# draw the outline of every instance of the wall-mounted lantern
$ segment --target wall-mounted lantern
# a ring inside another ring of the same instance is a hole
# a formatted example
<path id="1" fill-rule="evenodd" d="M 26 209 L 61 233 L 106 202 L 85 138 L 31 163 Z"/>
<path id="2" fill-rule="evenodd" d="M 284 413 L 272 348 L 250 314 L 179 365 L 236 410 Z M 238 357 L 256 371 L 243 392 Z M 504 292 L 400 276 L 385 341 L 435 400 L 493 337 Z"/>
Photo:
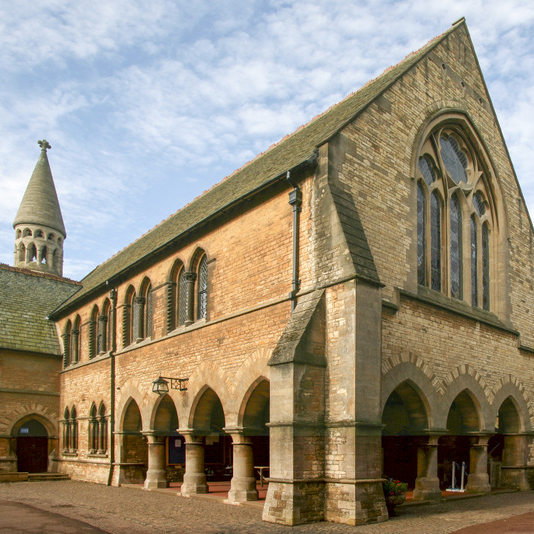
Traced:
<path id="1" fill-rule="evenodd" d="M 186 378 L 179 378 L 165 377 L 159 376 L 152 384 L 152 391 L 159 395 L 163 395 L 168 393 L 170 389 L 177 389 L 180 391 L 186 391 L 187 389 L 185 383 L 190 379 Z"/>

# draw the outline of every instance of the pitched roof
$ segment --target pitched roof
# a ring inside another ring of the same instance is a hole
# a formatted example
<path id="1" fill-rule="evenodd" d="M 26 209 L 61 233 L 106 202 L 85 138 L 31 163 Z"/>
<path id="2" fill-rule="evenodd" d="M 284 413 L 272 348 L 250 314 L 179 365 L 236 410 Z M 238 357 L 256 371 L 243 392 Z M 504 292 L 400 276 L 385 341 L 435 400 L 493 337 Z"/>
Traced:
<path id="1" fill-rule="evenodd" d="M 45 148 L 43 148 L 38 159 L 18 210 L 13 225 L 14 226 L 25 223 L 43 225 L 56 230 L 66 236 L 66 232 L 52 175 Z"/>
<path id="2" fill-rule="evenodd" d="M 230 175 L 186 206 L 168 218 L 92 271 L 82 280 L 83 288 L 56 311 L 60 312 L 89 294 L 111 278 L 126 270 L 146 257 L 250 193 L 273 182 L 290 170 L 307 160 L 317 148 L 342 129 L 393 83 L 419 61 L 442 40 L 464 23 L 464 19 L 460 19 L 452 27 L 400 62 L 360 89 L 309 122 Z"/>
<path id="3" fill-rule="evenodd" d="M 60 355 L 60 349 L 54 323 L 46 318 L 49 313 L 79 288 L 79 283 L 53 275 L 8 266 L 0 263 L 0 349 L 9 349 L 55 355 Z"/>

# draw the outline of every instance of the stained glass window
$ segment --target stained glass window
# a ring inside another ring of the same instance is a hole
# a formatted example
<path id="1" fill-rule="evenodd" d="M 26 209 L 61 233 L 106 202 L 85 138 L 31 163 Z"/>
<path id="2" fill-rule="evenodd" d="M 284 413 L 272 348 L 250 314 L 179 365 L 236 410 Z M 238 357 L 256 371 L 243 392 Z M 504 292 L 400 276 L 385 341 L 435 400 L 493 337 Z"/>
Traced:
<path id="1" fill-rule="evenodd" d="M 430 229 L 431 233 L 431 288 L 440 291 L 441 289 L 441 210 L 440 201 L 436 192 L 434 192 L 431 197 L 431 215 L 430 219 L 431 227 Z"/>
<path id="2" fill-rule="evenodd" d="M 451 291 L 451 296 L 459 299 L 463 299 L 462 274 L 462 216 L 457 196 L 453 195 L 451 198 L 450 211 L 450 269 Z"/>
<path id="3" fill-rule="evenodd" d="M 426 155 L 419 159 L 419 168 L 427 185 L 431 185 L 435 181 L 437 177 L 436 175 L 435 166 L 431 157 Z"/>
<path id="4" fill-rule="evenodd" d="M 417 254 L 418 282 L 421 286 L 426 284 L 426 273 L 425 260 L 426 256 L 425 235 L 425 195 L 421 183 L 418 183 L 417 194 Z"/>
<path id="5" fill-rule="evenodd" d="M 467 164 L 467 158 L 464 152 L 460 148 L 456 140 L 452 136 L 446 137 L 440 137 L 441 153 L 442 160 L 449 174 L 455 183 L 463 182 L 467 182 L 467 176 L 466 172 Z"/>
<path id="6" fill-rule="evenodd" d="M 478 306 L 478 255 L 477 232 L 477 225 L 476 220 L 473 215 L 471 218 L 470 230 L 471 238 L 471 288 L 472 306 Z"/>
<path id="7" fill-rule="evenodd" d="M 488 311 L 490 307 L 490 242 L 489 237 L 490 237 L 488 224 L 486 222 L 482 228 L 482 276 L 483 308 Z"/>
<path id="8" fill-rule="evenodd" d="M 479 217 L 481 217 L 485 214 L 486 210 L 485 204 L 482 195 L 478 190 L 473 196 L 473 205 Z"/>

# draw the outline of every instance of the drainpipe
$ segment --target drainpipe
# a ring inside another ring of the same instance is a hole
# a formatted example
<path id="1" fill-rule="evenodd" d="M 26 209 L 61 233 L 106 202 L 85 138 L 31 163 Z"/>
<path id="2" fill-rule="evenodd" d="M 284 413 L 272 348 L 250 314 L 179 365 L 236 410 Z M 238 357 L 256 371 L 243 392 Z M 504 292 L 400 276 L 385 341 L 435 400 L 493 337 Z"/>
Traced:
<path id="1" fill-rule="evenodd" d="M 292 286 L 292 290 L 290 294 L 291 304 L 291 311 L 294 311 L 297 301 L 297 294 L 300 288 L 299 269 L 299 217 L 302 207 L 302 193 L 296 182 L 292 178 L 289 169 L 286 174 L 286 179 L 294 188 L 289 194 L 289 203 L 293 208 L 293 265 Z"/>
<path id="2" fill-rule="evenodd" d="M 112 310 L 111 319 L 112 323 L 110 328 L 111 336 L 110 367 L 110 451 L 110 458 L 109 471 L 107 485 L 111 487 L 115 458 L 115 363 L 116 341 L 116 318 L 117 310 L 116 306 L 117 302 L 117 293 L 116 289 L 111 289 L 109 296 L 112 304 Z"/>

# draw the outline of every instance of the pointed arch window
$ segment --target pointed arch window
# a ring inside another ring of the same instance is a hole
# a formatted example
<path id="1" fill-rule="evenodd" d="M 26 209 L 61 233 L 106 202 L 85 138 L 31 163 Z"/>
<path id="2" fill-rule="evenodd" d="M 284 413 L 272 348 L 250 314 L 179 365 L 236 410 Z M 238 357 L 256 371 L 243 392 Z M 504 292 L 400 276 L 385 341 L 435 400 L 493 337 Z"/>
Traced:
<path id="1" fill-rule="evenodd" d="M 431 288 L 438 291 L 441 291 L 441 260 L 442 254 L 441 231 L 441 203 L 437 191 L 434 191 L 431 196 L 431 209 L 430 213 L 431 225 Z"/>
<path id="2" fill-rule="evenodd" d="M 188 306 L 188 283 L 185 269 L 182 267 L 179 272 L 178 278 L 177 289 L 177 326 L 184 325 L 187 320 L 188 316 L 187 308 Z"/>
<path id="3" fill-rule="evenodd" d="M 79 362 L 81 353 L 81 319 L 79 315 L 77 315 L 74 321 L 73 326 L 70 337 L 70 363 L 74 364 Z"/>
<path id="4" fill-rule="evenodd" d="M 204 254 L 200 260 L 198 267 L 197 282 L 197 319 L 205 319 L 207 316 L 207 301 L 208 281 L 208 277 L 207 258 Z"/>
<path id="5" fill-rule="evenodd" d="M 133 341 L 135 318 L 136 320 L 135 308 L 134 303 L 136 295 L 134 288 L 131 285 L 127 290 L 123 308 L 122 321 L 122 337 L 123 347 L 130 345 Z"/>
<path id="6" fill-rule="evenodd" d="M 88 435 L 89 453 L 92 454 L 96 453 L 98 448 L 98 427 L 97 412 L 96 405 L 93 403 L 90 410 L 89 418 Z"/>
<path id="7" fill-rule="evenodd" d="M 463 299 L 463 253 L 462 244 L 463 240 L 462 213 L 457 194 L 452 194 L 450 204 L 450 274 L 451 296 L 458 299 Z"/>
<path id="8" fill-rule="evenodd" d="M 453 298 L 466 300 L 473 306 L 490 310 L 492 261 L 491 251 L 494 246 L 495 206 L 489 181 L 490 174 L 481 157 L 472 130 L 469 134 L 460 123 L 451 120 L 435 127 L 423 142 L 417 162 L 417 278 L 418 284 L 443 293 Z"/>

